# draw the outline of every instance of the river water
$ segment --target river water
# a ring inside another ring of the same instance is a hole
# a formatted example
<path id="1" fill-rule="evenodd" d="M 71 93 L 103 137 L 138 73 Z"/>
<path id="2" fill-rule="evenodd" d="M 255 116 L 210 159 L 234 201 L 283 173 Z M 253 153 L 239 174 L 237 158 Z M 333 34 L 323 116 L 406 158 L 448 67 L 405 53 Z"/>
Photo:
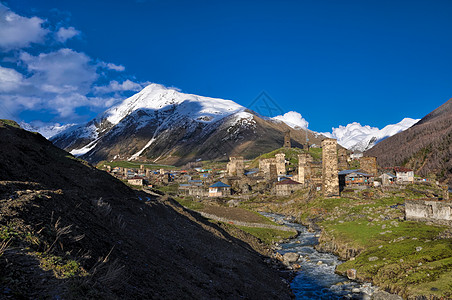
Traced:
<path id="1" fill-rule="evenodd" d="M 301 270 L 299 270 L 291 283 L 291 288 L 297 299 L 369 299 L 374 289 L 370 284 L 366 283 L 362 284 L 352 281 L 345 277 L 335 274 L 335 267 L 341 263 L 336 256 L 328 253 L 321 253 L 314 249 L 314 245 L 318 244 L 318 238 L 319 232 L 309 232 L 305 226 L 287 221 L 282 215 L 266 213 L 261 213 L 265 216 L 273 219 L 295 229 L 300 232 L 299 236 L 286 243 L 280 245 L 278 252 L 283 255 L 288 252 L 295 252 L 301 255 L 297 263 L 301 266 Z"/>

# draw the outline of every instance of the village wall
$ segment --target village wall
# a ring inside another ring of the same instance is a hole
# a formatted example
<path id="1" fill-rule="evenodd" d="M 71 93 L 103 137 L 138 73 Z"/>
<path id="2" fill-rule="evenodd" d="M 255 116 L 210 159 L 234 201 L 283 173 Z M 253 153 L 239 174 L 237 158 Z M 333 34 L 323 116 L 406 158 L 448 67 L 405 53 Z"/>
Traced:
<path id="1" fill-rule="evenodd" d="M 405 212 L 407 220 L 418 221 L 428 221 L 433 222 L 439 224 L 452 226 L 452 203 L 448 202 L 429 200 L 406 200 L 405 203 Z"/>

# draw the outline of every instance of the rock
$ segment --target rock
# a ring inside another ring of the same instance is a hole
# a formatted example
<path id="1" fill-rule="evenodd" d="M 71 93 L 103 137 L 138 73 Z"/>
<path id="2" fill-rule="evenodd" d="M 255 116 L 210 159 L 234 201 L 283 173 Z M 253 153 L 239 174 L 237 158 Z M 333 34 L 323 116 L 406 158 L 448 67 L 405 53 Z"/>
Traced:
<path id="1" fill-rule="evenodd" d="M 392 221 L 391 224 L 392 226 L 397 227 L 399 226 L 399 223 L 396 221 Z"/>
<path id="2" fill-rule="evenodd" d="M 317 265 L 322 265 L 323 263 L 321 260 L 317 262 Z"/>
<path id="3" fill-rule="evenodd" d="M 293 264 L 292 267 L 294 270 L 298 270 L 301 269 L 301 265 L 299 264 Z"/>
<path id="4" fill-rule="evenodd" d="M 283 261 L 284 260 L 283 256 L 279 253 L 275 253 L 274 257 L 276 257 L 274 258 L 280 261 Z"/>
<path id="5" fill-rule="evenodd" d="M 353 288 L 352 291 L 352 293 L 360 293 L 361 292 L 359 288 Z"/>
<path id="6" fill-rule="evenodd" d="M 417 247 L 416 248 L 417 253 L 418 252 L 422 250 L 423 248 L 419 246 Z"/>
<path id="7" fill-rule="evenodd" d="M 375 292 L 374 292 L 371 298 L 371 299 L 376 300 L 402 300 L 403 298 L 397 295 L 393 294 L 380 290 Z"/>
<path id="8" fill-rule="evenodd" d="M 283 261 L 288 263 L 292 263 L 297 261 L 299 259 L 300 255 L 297 253 L 292 252 L 288 252 L 283 255 Z"/>
<path id="9" fill-rule="evenodd" d="M 298 240 L 294 243 L 299 244 L 302 242 Z"/>
<path id="10" fill-rule="evenodd" d="M 379 259 L 378 257 L 374 256 L 373 257 L 369 257 L 368 260 L 371 261 L 375 261 Z"/>
<path id="11" fill-rule="evenodd" d="M 353 280 L 357 279 L 356 278 L 357 273 L 356 269 L 348 269 L 346 272 L 347 278 Z"/>

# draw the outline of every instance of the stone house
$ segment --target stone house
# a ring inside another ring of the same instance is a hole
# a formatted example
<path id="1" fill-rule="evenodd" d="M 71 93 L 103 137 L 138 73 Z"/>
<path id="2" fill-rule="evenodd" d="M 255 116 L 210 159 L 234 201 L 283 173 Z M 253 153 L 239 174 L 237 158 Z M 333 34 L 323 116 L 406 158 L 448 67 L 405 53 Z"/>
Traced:
<path id="1" fill-rule="evenodd" d="M 128 178 L 128 183 L 132 185 L 139 186 L 143 186 L 144 184 L 144 179 L 143 177 L 135 176 L 131 178 Z"/>
<path id="2" fill-rule="evenodd" d="M 398 184 L 399 183 L 413 183 L 414 181 L 414 171 L 410 169 L 401 167 L 395 167 L 394 170 L 396 174 Z"/>
<path id="3" fill-rule="evenodd" d="M 302 189 L 304 185 L 291 179 L 286 179 L 275 184 L 275 192 L 277 196 L 287 196 L 298 190 Z"/>
<path id="4" fill-rule="evenodd" d="M 210 186 L 209 187 L 209 192 L 208 196 L 211 197 L 223 197 L 231 195 L 231 186 L 220 181 L 219 181 L 214 184 Z"/>

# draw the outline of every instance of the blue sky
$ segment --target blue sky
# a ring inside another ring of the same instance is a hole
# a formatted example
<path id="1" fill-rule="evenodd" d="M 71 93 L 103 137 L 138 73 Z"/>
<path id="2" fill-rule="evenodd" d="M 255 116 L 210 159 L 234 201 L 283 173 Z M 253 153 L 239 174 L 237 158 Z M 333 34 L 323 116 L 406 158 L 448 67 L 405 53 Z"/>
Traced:
<path id="1" fill-rule="evenodd" d="M 169 0 L 111 1 L 64 1 L 0 0 L 0 117 L 12 117 L 18 120 L 67 123 L 87 121 L 111 105 L 132 94 L 150 82 L 177 87 L 184 92 L 233 100 L 247 107 L 264 90 L 283 112 L 298 111 L 309 123 L 309 129 L 328 132 L 334 127 L 355 121 L 380 128 L 388 124 L 397 123 L 405 117 L 420 118 L 452 97 L 452 1 L 233 1 L 173 1 Z"/>

